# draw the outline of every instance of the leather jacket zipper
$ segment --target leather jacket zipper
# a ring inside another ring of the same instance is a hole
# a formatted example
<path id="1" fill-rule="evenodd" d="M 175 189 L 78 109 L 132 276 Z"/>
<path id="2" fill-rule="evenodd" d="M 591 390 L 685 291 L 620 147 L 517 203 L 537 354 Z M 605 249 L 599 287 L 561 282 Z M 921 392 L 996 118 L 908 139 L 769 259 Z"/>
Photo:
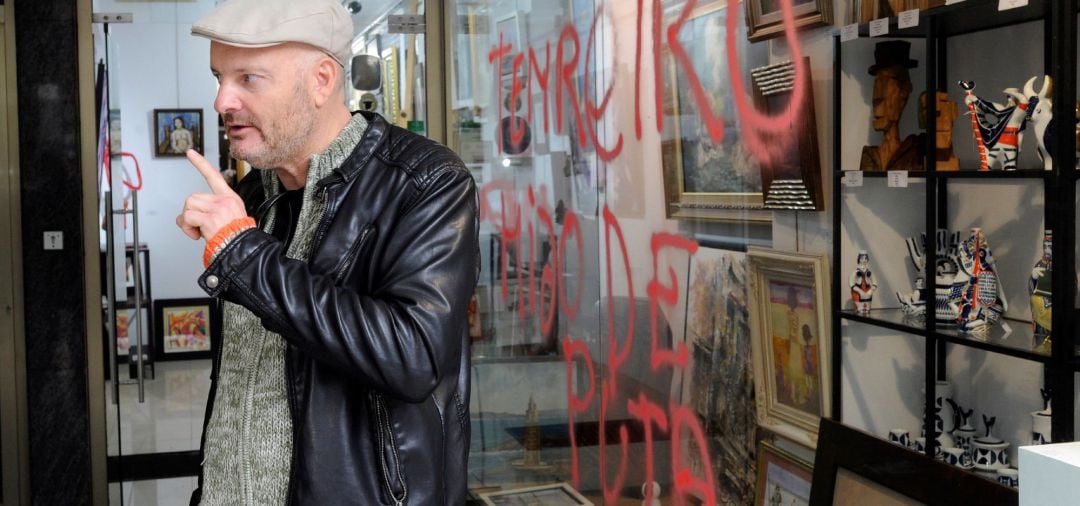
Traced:
<path id="1" fill-rule="evenodd" d="M 375 392 L 369 392 L 369 396 L 375 416 L 376 423 L 377 451 L 385 488 L 395 506 L 404 505 L 407 497 L 407 488 L 401 472 L 396 441 L 389 412 L 381 395 Z M 395 491 L 391 482 L 395 477 L 401 491 L 400 498 Z M 387 448 L 389 448 L 392 458 L 388 459 Z"/>
<path id="2" fill-rule="evenodd" d="M 368 224 L 363 227 L 359 237 L 350 248 L 342 264 L 335 274 L 335 283 L 340 283 L 344 277 L 349 271 L 356 260 L 357 253 L 366 242 L 371 233 L 374 229 L 374 225 Z"/>

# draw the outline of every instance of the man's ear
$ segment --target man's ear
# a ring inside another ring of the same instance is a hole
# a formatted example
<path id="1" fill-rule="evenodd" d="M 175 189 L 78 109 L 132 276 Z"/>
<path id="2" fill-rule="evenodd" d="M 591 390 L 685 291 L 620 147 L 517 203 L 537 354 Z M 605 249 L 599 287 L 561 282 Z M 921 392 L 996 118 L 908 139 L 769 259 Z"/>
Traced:
<path id="1" fill-rule="evenodd" d="M 334 60 L 326 55 L 318 60 L 313 69 L 314 85 L 312 91 L 316 106 L 320 107 L 327 103 L 334 95 L 338 87 L 336 83 L 342 80 L 342 69 Z"/>

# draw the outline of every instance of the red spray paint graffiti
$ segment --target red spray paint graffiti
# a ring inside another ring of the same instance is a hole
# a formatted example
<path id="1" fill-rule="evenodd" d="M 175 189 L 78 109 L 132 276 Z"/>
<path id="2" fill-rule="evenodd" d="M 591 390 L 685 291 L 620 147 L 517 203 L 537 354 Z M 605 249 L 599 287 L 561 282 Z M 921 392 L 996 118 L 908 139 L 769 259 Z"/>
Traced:
<path id="1" fill-rule="evenodd" d="M 527 189 L 527 203 L 522 203 L 511 181 L 494 181 L 481 188 L 480 214 L 499 238 L 501 294 L 505 302 L 515 295 L 519 319 L 538 318 L 545 336 L 554 330 L 557 312 L 573 323 L 581 309 L 585 261 L 580 219 L 574 212 L 566 212 L 557 235 L 545 187 Z M 575 26 L 566 24 L 559 34 L 552 63 L 550 41 L 544 44 L 542 61 L 533 47 L 517 49 L 502 39 L 488 54 L 489 62 L 495 65 L 499 104 L 503 104 L 503 59 L 511 57 L 510 103 L 516 103 L 522 91 L 528 95 L 528 123 L 533 124 L 533 82 L 538 86 L 544 105 L 543 130 L 552 131 L 547 109 L 554 92 L 554 130 L 560 134 L 572 119 L 580 146 L 593 145 L 601 161 L 615 160 L 624 146 L 622 134 L 615 134 L 613 146 L 602 146 L 598 129 L 605 116 L 618 77 L 613 75 L 598 105 L 588 92 L 579 97 L 572 79 L 580 63 L 589 69 L 601 7 L 590 26 L 584 59 L 580 55 L 581 41 Z M 614 304 L 608 304 L 606 366 L 600 379 L 596 377 L 593 357 L 586 341 L 567 335 L 560 339 L 568 378 L 575 378 L 579 364 L 586 368 L 585 384 L 567 383 L 569 437 L 571 445 L 571 481 L 580 487 L 581 473 L 575 419 L 593 406 L 599 385 L 599 480 L 606 502 L 616 502 L 624 487 L 628 463 L 628 427 L 619 425 L 619 462 L 609 474 L 606 427 L 608 412 L 619 397 L 619 370 L 626 364 L 634 339 L 634 304 L 629 305 L 625 335 L 618 336 Z M 657 434 L 667 434 L 671 442 L 670 474 L 675 504 L 684 504 L 690 496 L 709 505 L 716 505 L 714 476 L 705 433 L 691 408 L 673 403 L 665 408 L 640 391 L 636 398 L 626 397 L 626 412 L 644 425 L 646 483 L 656 477 L 654 443 Z M 663 131 L 663 53 L 668 49 L 679 71 L 688 81 L 693 99 L 713 142 L 723 141 L 724 129 L 679 37 L 697 2 L 688 0 L 675 20 L 664 29 L 660 0 L 638 0 L 634 73 L 634 135 L 643 138 L 641 93 L 644 10 L 651 6 L 652 64 L 655 85 L 656 131 Z M 760 161 L 767 161 L 776 148 L 765 141 L 775 142 L 790 126 L 807 91 L 803 88 L 805 68 L 796 36 L 792 0 L 780 0 L 785 33 L 795 67 L 795 90 L 786 110 L 774 116 L 760 113 L 748 102 L 735 40 L 737 16 L 727 15 L 727 54 L 733 95 L 746 147 Z M 698 248 L 696 241 L 672 234 L 656 233 L 651 237 L 652 275 L 646 287 L 650 305 L 650 366 L 654 373 L 666 368 L 680 372 L 689 367 L 689 353 L 683 342 L 668 350 L 659 346 L 659 316 L 662 307 L 673 308 L 682 292 L 672 267 L 662 276 L 659 259 L 666 250 L 683 251 L 693 256 Z M 622 226 L 614 214 L 604 205 L 602 215 L 606 247 L 603 259 L 609 295 L 619 275 L 632 301 L 634 282 Z M 538 304 L 534 269 L 517 270 L 516 294 L 510 294 L 507 262 L 511 254 L 528 255 L 528 265 L 536 265 L 536 225 L 553 241 L 553 258 L 541 268 Z M 577 255 L 576 291 L 573 300 L 567 296 L 567 244 L 573 244 Z M 687 448 L 697 449 L 701 475 L 695 475 L 688 464 Z M 516 122 L 510 122 L 510 143 L 519 144 L 524 137 Z M 728 3 L 729 12 L 741 12 L 739 0 Z M 523 83 L 518 72 L 524 67 L 527 76 Z M 573 118 L 563 118 L 567 106 Z M 501 146 L 501 131 L 495 136 Z M 645 500 L 651 500 L 651 487 Z"/>

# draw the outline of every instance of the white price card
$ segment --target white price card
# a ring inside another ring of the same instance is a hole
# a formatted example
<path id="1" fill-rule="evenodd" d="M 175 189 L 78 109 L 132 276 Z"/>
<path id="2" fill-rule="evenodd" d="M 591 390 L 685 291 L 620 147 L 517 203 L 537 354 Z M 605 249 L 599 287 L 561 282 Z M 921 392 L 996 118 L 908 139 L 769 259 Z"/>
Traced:
<path id="1" fill-rule="evenodd" d="M 848 187 L 861 187 L 863 184 L 863 172 L 856 170 L 851 170 L 846 172 L 845 170 L 843 179 L 844 185 Z"/>
<path id="2" fill-rule="evenodd" d="M 945 5 L 950 5 L 958 3 L 965 1 L 966 0 L 946 0 L 945 3 Z"/>
<path id="3" fill-rule="evenodd" d="M 898 28 L 902 29 L 915 27 L 919 25 L 919 9 L 910 9 L 912 10 L 907 10 L 900 13 L 898 21 Z"/>
<path id="4" fill-rule="evenodd" d="M 1000 0 L 998 9 L 1001 11 L 1027 6 L 1029 2 L 1028 0 Z"/>
<path id="5" fill-rule="evenodd" d="M 908 171 L 904 170 L 894 170 L 888 172 L 888 187 L 906 188 L 908 185 Z"/>
<path id="6" fill-rule="evenodd" d="M 857 39 L 859 36 L 859 23 L 853 23 L 842 27 L 840 33 L 840 42 L 846 42 Z"/>
<path id="7" fill-rule="evenodd" d="M 880 18 L 870 22 L 869 29 L 869 33 L 871 37 L 876 37 L 885 35 L 889 33 L 889 18 Z"/>

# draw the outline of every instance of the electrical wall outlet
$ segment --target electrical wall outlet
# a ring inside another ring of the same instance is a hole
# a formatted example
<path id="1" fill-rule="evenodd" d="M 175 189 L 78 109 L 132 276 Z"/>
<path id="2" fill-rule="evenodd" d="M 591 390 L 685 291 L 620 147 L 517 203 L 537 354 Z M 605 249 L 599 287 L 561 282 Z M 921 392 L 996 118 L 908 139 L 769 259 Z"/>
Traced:
<path id="1" fill-rule="evenodd" d="M 44 250 L 63 250 L 63 231 L 46 231 L 44 234 Z"/>

